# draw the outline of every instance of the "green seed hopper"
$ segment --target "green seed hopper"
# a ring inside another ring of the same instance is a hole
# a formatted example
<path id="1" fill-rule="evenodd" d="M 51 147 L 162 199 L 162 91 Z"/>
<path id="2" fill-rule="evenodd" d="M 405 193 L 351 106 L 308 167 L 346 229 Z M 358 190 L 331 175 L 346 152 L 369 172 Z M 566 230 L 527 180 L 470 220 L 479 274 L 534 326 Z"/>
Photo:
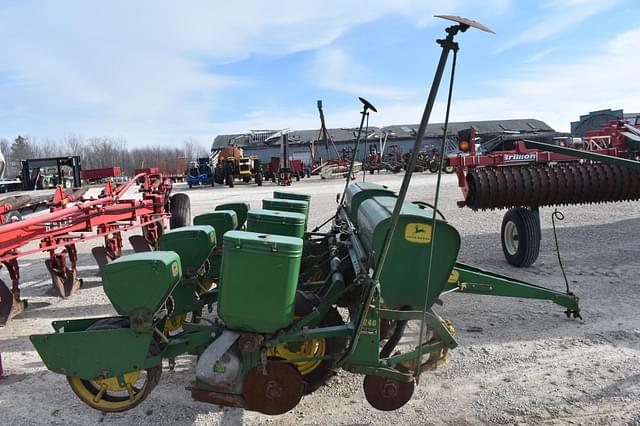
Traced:
<path id="1" fill-rule="evenodd" d="M 215 211 L 221 211 L 230 210 L 235 212 L 237 216 L 237 229 L 243 229 L 247 218 L 248 211 L 250 210 L 250 206 L 248 202 L 231 202 L 229 203 L 220 204 L 215 207 Z"/>
<path id="2" fill-rule="evenodd" d="M 215 229 L 208 225 L 196 225 L 176 229 L 161 235 L 159 242 L 159 250 L 175 252 L 180 257 L 182 265 L 182 279 L 179 285 L 173 291 L 165 304 L 168 312 L 168 317 L 163 328 L 165 332 L 171 332 L 179 328 L 186 319 L 188 313 L 197 318 L 202 315 L 202 310 L 205 305 L 211 306 L 217 298 L 216 292 L 210 292 L 214 282 L 213 276 L 219 277 L 219 273 L 212 273 L 215 264 L 219 263 L 220 255 L 216 250 L 217 242 Z"/>
<path id="3" fill-rule="evenodd" d="M 578 297 L 456 262 L 460 243 L 459 233 L 437 213 L 437 196 L 433 207 L 405 202 L 408 186 L 449 52 L 458 48 L 453 36 L 470 28 L 489 30 L 476 22 L 457 17 L 443 17 L 456 23 L 447 29 L 446 38 L 440 40 L 442 55 L 399 194 L 377 184 L 349 184 L 327 231 L 304 234 L 302 239 L 289 233 L 295 226 L 281 228 L 269 223 L 258 232 L 228 230 L 218 236 L 210 226 L 196 226 L 165 234 L 160 244 L 162 251 L 123 257 L 105 267 L 103 287 L 119 316 L 54 322 L 54 333 L 30 337 L 49 370 L 66 376 L 74 393 L 89 406 L 104 411 L 123 411 L 138 405 L 159 382 L 163 358 L 173 365 L 177 356 L 196 354 L 195 381 L 185 378 L 194 399 L 219 405 L 239 407 L 267 414 L 281 414 L 294 408 L 303 396 L 321 387 L 340 369 L 364 376 L 364 396 L 374 408 L 387 411 L 398 409 L 411 399 L 419 375 L 445 362 L 448 351 L 456 347 L 453 324 L 435 312 L 436 301 L 444 302 L 458 293 L 550 300 L 565 309 L 568 316 L 579 316 Z M 215 287 L 193 294 L 216 253 L 216 236 L 223 241 L 220 276 Z M 263 201 L 264 209 L 296 213 L 307 219 L 309 201 L 276 198 Z M 198 311 L 208 303 L 216 303 L 219 317 L 186 315 L 178 322 L 176 312 Z M 249 214 L 247 204 L 218 206 L 216 210 L 235 210 L 241 227 Z M 361 97 L 363 108 L 356 146 L 357 153 L 365 118 L 375 107 Z M 248 228 L 255 229 L 257 222 L 250 218 Z M 187 291 L 192 299 L 178 296 Z"/>
<path id="4" fill-rule="evenodd" d="M 281 235 L 302 238 L 304 235 L 306 218 L 303 214 L 294 212 L 258 209 L 253 209 L 248 212 L 247 231 L 268 234 Z"/>
<path id="5" fill-rule="evenodd" d="M 291 212 L 303 214 L 305 218 L 305 231 L 306 229 L 306 223 L 308 218 L 309 208 L 309 202 L 307 201 L 290 199 L 273 198 L 268 199 L 263 199 L 262 208 L 266 210 L 271 210 Z"/>
<path id="6" fill-rule="evenodd" d="M 211 283 L 219 280 L 221 266 L 223 237 L 226 232 L 234 230 L 238 228 L 238 216 L 235 210 L 217 210 L 217 211 L 196 216 L 193 220 L 194 225 L 209 225 L 214 228 L 218 244 L 213 254 L 209 259 L 210 263 L 210 267 L 206 277 L 207 287 L 210 287 Z"/>
<path id="7" fill-rule="evenodd" d="M 310 194 L 295 192 L 279 191 L 277 190 L 273 192 L 273 198 L 278 199 L 285 199 L 303 201 L 307 201 L 307 210 L 306 214 L 305 219 L 308 223 L 309 212 L 311 208 L 311 196 Z"/>

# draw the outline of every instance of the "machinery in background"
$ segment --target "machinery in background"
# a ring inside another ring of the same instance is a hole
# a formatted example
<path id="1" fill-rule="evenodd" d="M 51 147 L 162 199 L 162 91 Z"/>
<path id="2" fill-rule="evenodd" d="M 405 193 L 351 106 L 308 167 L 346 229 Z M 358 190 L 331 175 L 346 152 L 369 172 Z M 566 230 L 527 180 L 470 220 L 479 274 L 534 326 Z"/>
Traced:
<path id="1" fill-rule="evenodd" d="M 348 159 L 352 156 L 352 151 L 346 152 L 344 148 L 341 154 L 336 147 L 332 137 L 326 126 L 322 101 L 318 99 L 317 104 L 321 125 L 319 132 L 318 139 L 324 145 L 326 158 L 324 161 L 321 157 L 318 162 L 315 162 L 312 170 L 310 170 L 310 174 L 319 174 L 322 179 L 335 178 L 340 178 L 345 177 L 345 173 L 350 169 L 350 162 Z M 353 173 L 356 173 L 362 169 L 362 163 L 356 161 L 356 166 Z M 335 158 L 332 158 L 331 149 L 335 155 Z"/>
<path id="2" fill-rule="evenodd" d="M 102 182 L 106 179 L 118 177 L 122 175 L 120 167 L 104 167 L 106 168 L 90 169 L 85 169 L 81 171 L 81 179 L 90 184 Z"/>
<path id="3" fill-rule="evenodd" d="M 172 228 L 190 224 L 190 201 L 186 194 L 171 194 L 172 188 L 170 180 L 159 175 L 140 174 L 126 184 L 115 187 L 109 180 L 98 198 L 84 198 L 84 189 L 66 193 L 61 186 L 57 186 L 54 198 L 40 204 L 50 209 L 49 213 L 4 224 L 0 233 L 0 262 L 8 271 L 12 284 L 11 289 L 0 279 L 0 327 L 27 307 L 27 301 L 20 297 L 20 275 L 19 258 L 43 251 L 50 255 L 45 264 L 52 278 L 50 294 L 64 298 L 79 290 L 82 284 L 77 272 L 77 245 L 96 238 L 103 238 L 105 245 L 91 249 L 100 269 L 122 254 L 122 232 L 142 228 L 142 234 L 129 237 L 130 244 L 139 251 L 157 247 L 159 236 L 163 233 L 167 220 Z M 139 185 L 141 198 L 128 198 L 124 196 L 134 183 Z M 36 247 L 29 244 L 38 241 Z M 13 206 L 13 211 L 20 207 Z M 21 208 L 29 208 L 28 204 Z"/>
<path id="4" fill-rule="evenodd" d="M 222 184 L 226 183 L 230 187 L 234 187 L 234 180 L 240 180 L 245 183 L 249 183 L 253 179 L 258 186 L 262 186 L 263 182 L 263 176 L 262 165 L 259 159 L 254 156 L 244 156 L 243 150 L 236 145 L 229 145 L 217 151 L 217 161 L 214 170 L 214 177 L 215 183 Z"/>
<path id="5" fill-rule="evenodd" d="M 56 185 L 71 186 L 75 188 L 81 187 L 81 162 L 79 156 L 69 156 L 67 157 L 59 157 L 28 159 L 22 161 L 22 181 L 24 190 L 28 190 L 48 188 L 55 188 Z M 52 169 L 54 174 L 47 174 L 46 171 Z M 72 185 L 67 185 L 67 175 L 69 182 Z M 62 168 L 67 167 L 68 171 Z"/>
<path id="6" fill-rule="evenodd" d="M 209 157 L 203 157 L 195 161 L 190 162 L 189 167 L 186 172 L 187 177 L 187 181 L 189 188 L 196 186 L 203 186 L 207 185 L 214 186 L 215 184 L 214 174 L 210 162 Z"/>
<path id="7" fill-rule="evenodd" d="M 17 179 L 5 179 L 4 175 L 6 170 L 6 161 L 4 155 L 0 150 L 0 193 L 7 192 L 20 189 L 22 188 L 22 184 L 21 180 Z"/>
<path id="8" fill-rule="evenodd" d="M 506 209 L 501 228 L 501 242 L 506 261 L 515 266 L 530 266 L 538 258 L 541 235 L 539 212 L 540 207 L 630 201 L 640 200 L 640 127 L 626 120 L 616 120 L 608 123 L 599 130 L 586 132 L 582 139 L 574 140 L 566 135 L 530 134 L 511 134 L 501 135 L 485 142 L 478 139 L 472 128 L 459 133 L 459 155 L 448 157 L 448 165 L 455 167 L 464 200 L 457 203 L 461 207 L 466 206 L 474 210 Z"/>
<path id="9" fill-rule="evenodd" d="M 305 165 L 303 160 L 292 158 L 289 148 L 289 140 L 288 135 L 290 131 L 288 128 L 274 133 L 265 140 L 266 143 L 270 143 L 276 140 L 280 140 L 280 153 L 279 157 L 272 157 L 268 166 L 264 171 L 264 178 L 273 182 L 281 186 L 290 186 L 294 178 L 297 181 L 305 177 L 310 177 L 311 172 L 309 168 Z"/>

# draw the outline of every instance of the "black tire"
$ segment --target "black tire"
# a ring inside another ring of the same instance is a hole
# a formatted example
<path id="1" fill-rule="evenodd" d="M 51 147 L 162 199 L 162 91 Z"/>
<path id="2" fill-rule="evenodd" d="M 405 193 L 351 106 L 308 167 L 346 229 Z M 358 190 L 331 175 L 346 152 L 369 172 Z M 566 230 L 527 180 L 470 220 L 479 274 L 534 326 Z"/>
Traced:
<path id="1" fill-rule="evenodd" d="M 189 182 L 188 185 L 188 186 L 191 190 L 193 186 L 192 183 Z"/>
<path id="2" fill-rule="evenodd" d="M 261 173 L 257 173 L 255 176 L 255 181 L 258 186 L 262 186 L 263 182 L 263 177 Z"/>
<path id="3" fill-rule="evenodd" d="M 296 181 L 300 181 L 300 177 L 299 173 L 296 173 L 295 176 Z"/>
<path id="4" fill-rule="evenodd" d="M 444 167 L 443 165 L 443 171 L 448 174 L 450 174 L 454 173 L 455 169 L 453 166 L 449 166 L 445 165 Z"/>
<path id="5" fill-rule="evenodd" d="M 515 208 L 507 211 L 504 216 L 501 228 L 501 240 L 503 252 L 508 263 L 517 267 L 524 267 L 532 265 L 536 260 L 539 254 L 541 235 L 539 216 L 530 210 L 525 208 Z"/>
<path id="6" fill-rule="evenodd" d="M 226 177 L 226 182 L 229 187 L 232 188 L 234 187 L 234 181 L 233 174 L 229 173 Z"/>
<path id="7" fill-rule="evenodd" d="M 191 215 L 190 200 L 188 194 L 178 193 L 171 196 L 170 203 L 171 216 L 170 221 L 170 229 L 174 229 L 191 225 Z"/>
<path id="8" fill-rule="evenodd" d="M 302 377 L 305 384 L 305 395 L 310 394 L 326 383 L 336 372 L 334 365 L 335 360 L 329 359 L 322 361 L 314 370 Z M 325 339 L 325 354 L 330 355 L 340 353 L 343 349 L 347 342 L 343 336 L 339 338 L 329 338 Z M 325 316 L 319 325 L 325 327 L 343 325 L 344 321 L 337 310 L 333 307 Z"/>
<path id="9" fill-rule="evenodd" d="M 214 179 L 215 183 L 220 184 L 224 184 L 224 172 L 223 174 L 219 167 L 216 167 L 214 171 Z"/>
<path id="10" fill-rule="evenodd" d="M 437 173 L 438 171 L 438 165 L 436 161 L 431 161 L 428 166 L 428 170 L 432 173 Z"/>

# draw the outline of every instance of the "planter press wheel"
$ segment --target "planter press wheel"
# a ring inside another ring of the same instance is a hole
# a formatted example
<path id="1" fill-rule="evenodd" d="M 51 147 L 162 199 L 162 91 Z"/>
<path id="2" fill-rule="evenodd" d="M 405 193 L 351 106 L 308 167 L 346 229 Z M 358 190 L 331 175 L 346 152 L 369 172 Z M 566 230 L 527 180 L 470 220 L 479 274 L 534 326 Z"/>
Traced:
<path id="1" fill-rule="evenodd" d="M 406 404 L 411 398 L 414 392 L 415 384 L 413 380 L 404 382 L 378 376 L 370 375 L 366 375 L 363 384 L 365 396 L 370 405 L 375 408 L 382 411 L 392 411 L 400 408 Z"/>
<path id="2" fill-rule="evenodd" d="M 541 232 L 539 220 L 537 213 L 525 208 L 515 208 L 507 211 L 504 216 L 501 229 L 501 239 L 503 252 L 507 261 L 512 265 L 519 267 L 529 266 L 533 264 L 539 255 Z"/>
<path id="3" fill-rule="evenodd" d="M 68 383 L 76 395 L 85 403 L 95 409 L 106 412 L 119 412 L 128 410 L 137 406 L 146 398 L 159 382 L 162 370 L 160 366 L 134 371 L 125 374 L 119 379 L 115 377 L 99 380 L 86 380 L 75 377 L 67 376 Z M 86 330 L 104 330 L 128 327 L 129 323 L 127 319 L 111 319 L 99 320 Z M 150 350 L 151 353 L 158 350 Z"/>
<path id="4" fill-rule="evenodd" d="M 319 339 L 312 339 L 300 344 L 298 350 L 291 350 L 287 344 L 279 345 L 269 349 L 268 356 L 287 360 L 299 358 L 322 357 L 341 352 L 347 341 L 343 338 L 321 338 Z M 322 386 L 330 378 L 336 373 L 331 359 L 324 360 L 313 360 L 297 362 L 292 364 L 298 371 L 301 375 L 305 386 L 304 393 L 306 395 L 310 394 Z M 320 326 L 330 326 L 343 325 L 344 322 L 336 309 L 331 309 L 320 323 Z"/>

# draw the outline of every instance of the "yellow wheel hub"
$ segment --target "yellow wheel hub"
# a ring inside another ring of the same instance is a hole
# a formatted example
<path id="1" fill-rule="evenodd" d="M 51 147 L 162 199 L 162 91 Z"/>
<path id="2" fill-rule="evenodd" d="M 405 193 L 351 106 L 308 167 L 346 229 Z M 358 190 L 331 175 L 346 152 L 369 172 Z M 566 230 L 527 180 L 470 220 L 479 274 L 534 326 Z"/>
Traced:
<path id="1" fill-rule="evenodd" d="M 170 333 L 176 330 L 182 326 L 182 325 L 186 320 L 186 318 L 187 314 L 185 313 L 183 314 L 177 315 L 174 317 L 170 317 L 165 321 L 164 332 L 166 334 Z"/>
<path id="2" fill-rule="evenodd" d="M 272 356 L 290 360 L 292 359 L 318 357 L 324 356 L 326 351 L 326 343 L 324 338 L 307 341 L 299 345 L 298 351 L 292 351 L 290 347 L 286 344 L 280 345 L 269 349 L 268 356 Z M 307 361 L 294 362 L 293 364 L 303 376 L 312 372 L 321 364 L 322 360 L 311 360 Z"/>
<path id="3" fill-rule="evenodd" d="M 143 383 L 137 383 L 141 381 L 141 371 L 134 371 L 121 376 L 120 381 L 116 377 L 100 380 L 90 381 L 68 376 L 67 379 L 72 389 L 81 400 L 90 406 L 101 411 L 114 412 L 127 410 L 138 404 L 144 397 L 147 390 L 147 381 L 145 375 Z"/>

